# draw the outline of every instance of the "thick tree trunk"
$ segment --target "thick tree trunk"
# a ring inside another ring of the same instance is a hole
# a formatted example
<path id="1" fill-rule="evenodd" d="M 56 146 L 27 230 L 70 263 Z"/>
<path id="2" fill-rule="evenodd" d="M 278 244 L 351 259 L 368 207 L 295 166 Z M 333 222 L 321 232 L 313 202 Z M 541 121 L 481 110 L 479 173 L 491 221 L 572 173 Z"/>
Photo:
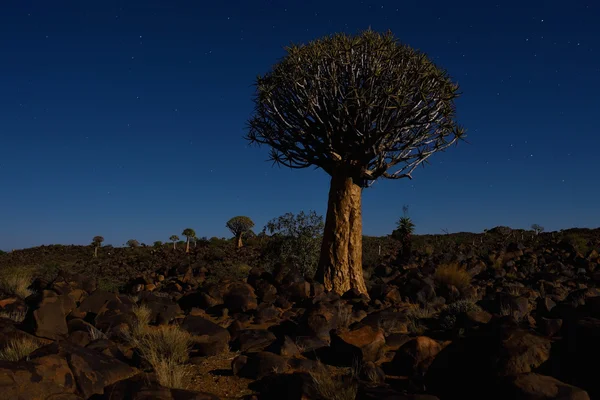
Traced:
<path id="1" fill-rule="evenodd" d="M 98 246 L 95 246 L 94 255 L 95 258 L 97 258 Z"/>
<path id="2" fill-rule="evenodd" d="M 173 250 L 176 250 L 176 243 L 177 242 L 173 241 Z"/>
<path id="3" fill-rule="evenodd" d="M 342 173 L 338 172 L 332 175 L 324 234 L 316 279 L 324 284 L 325 289 L 341 294 L 355 287 L 361 293 L 367 294 L 367 290 L 364 282 L 362 264 L 362 219 L 361 200 L 362 188 L 354 182 L 352 178 Z"/>
<path id="4" fill-rule="evenodd" d="M 190 241 L 189 236 L 186 241 L 186 253 L 189 253 L 189 247 Z"/>
<path id="5" fill-rule="evenodd" d="M 242 234 L 238 234 L 236 238 L 236 246 L 238 249 L 243 247 L 242 236 Z"/>

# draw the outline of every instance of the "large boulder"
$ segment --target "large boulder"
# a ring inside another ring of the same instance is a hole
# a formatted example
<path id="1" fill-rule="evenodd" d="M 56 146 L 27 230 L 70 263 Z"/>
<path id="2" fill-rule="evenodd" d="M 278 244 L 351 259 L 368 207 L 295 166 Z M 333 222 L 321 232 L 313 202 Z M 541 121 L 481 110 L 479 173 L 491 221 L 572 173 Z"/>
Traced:
<path id="1" fill-rule="evenodd" d="M 392 361 L 392 366 L 393 370 L 396 375 L 411 376 L 424 373 L 440 351 L 442 350 L 442 346 L 436 341 L 428 337 L 420 336 L 410 340 L 399 348 Z"/>
<path id="2" fill-rule="evenodd" d="M 73 374 L 65 358 L 58 355 L 47 355 L 30 361 L 10 362 L 0 361 L 0 390 L 4 399 L 45 400 L 54 395 L 69 394 L 74 394 L 77 390 L 76 382 Z"/>
<path id="3" fill-rule="evenodd" d="M 195 348 L 198 352 L 198 356 L 208 356 L 220 354 L 228 349 L 230 334 L 228 330 L 200 316 L 194 315 L 188 315 L 182 322 L 181 327 L 196 337 L 195 340 Z"/>
<path id="4" fill-rule="evenodd" d="M 81 393 L 87 398 L 95 394 L 104 394 L 104 388 L 118 381 L 128 378 L 137 374 L 138 370 L 114 358 L 87 348 L 75 346 L 67 342 L 57 342 L 41 348 L 33 352 L 29 357 L 34 363 L 36 359 L 52 356 L 58 356 L 66 360 Z"/>
<path id="5" fill-rule="evenodd" d="M 332 333 L 330 347 L 331 357 L 331 361 L 339 365 L 351 366 L 356 362 L 362 363 L 367 362 L 375 362 L 379 360 L 383 354 L 383 348 L 385 344 L 385 338 L 382 330 L 366 325 L 353 330 Z"/>

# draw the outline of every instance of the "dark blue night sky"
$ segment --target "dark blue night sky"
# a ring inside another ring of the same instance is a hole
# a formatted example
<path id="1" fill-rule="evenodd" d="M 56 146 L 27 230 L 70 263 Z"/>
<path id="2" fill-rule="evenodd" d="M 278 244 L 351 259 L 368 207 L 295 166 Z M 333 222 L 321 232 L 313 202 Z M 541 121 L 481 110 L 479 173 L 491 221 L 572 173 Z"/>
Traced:
<path id="1" fill-rule="evenodd" d="M 0 7 L 0 248 L 5 250 L 54 243 L 88 244 L 94 235 L 104 235 L 107 244 L 121 245 L 131 237 L 147 243 L 168 238 L 191 226 L 199 236 L 230 236 L 224 224 L 232 215 L 250 215 L 259 231 L 268 220 L 289 211 L 314 210 L 325 215 L 329 180 L 323 170 L 294 170 L 271 168 L 266 148 L 256 149 L 242 139 L 251 110 L 254 79 L 284 55 L 283 47 L 292 42 L 301 43 L 335 32 L 357 33 L 367 28 L 382 31 L 389 29 L 402 41 L 427 53 L 459 83 L 463 94 L 457 103 L 459 121 L 468 131 L 468 141 L 430 158 L 431 164 L 414 172 L 414 180 L 380 181 L 363 193 L 364 234 L 383 235 L 391 232 L 406 203 L 419 233 L 478 231 L 501 224 L 524 229 L 537 222 L 550 230 L 600 226 L 600 163 L 597 119 L 600 114 L 600 4 L 593 1 L 327 1 L 239 1 L 217 2 L 187 1 L 46 1 L 5 0 Z"/>

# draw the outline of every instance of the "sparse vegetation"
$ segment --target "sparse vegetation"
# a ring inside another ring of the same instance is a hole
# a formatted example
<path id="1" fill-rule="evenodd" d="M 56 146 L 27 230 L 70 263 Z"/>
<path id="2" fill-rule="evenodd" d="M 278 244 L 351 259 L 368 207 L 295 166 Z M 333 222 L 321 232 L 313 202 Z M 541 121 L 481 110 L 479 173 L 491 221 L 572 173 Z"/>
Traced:
<path id="1" fill-rule="evenodd" d="M 156 327 L 150 327 L 143 324 L 149 320 L 149 310 L 144 307 L 138 307 L 135 312 L 137 319 L 134 329 L 129 333 L 124 335 L 127 340 L 152 367 L 157 377 L 158 382 L 165 387 L 174 388 L 184 388 L 184 379 L 187 373 L 185 364 L 188 359 L 192 341 L 190 334 L 175 325 L 163 325 Z"/>
<path id="2" fill-rule="evenodd" d="M 131 248 L 136 248 L 140 246 L 140 244 L 137 240 L 133 239 L 131 239 L 127 241 L 126 245 Z"/>
<path id="3" fill-rule="evenodd" d="M 355 400 L 357 393 L 357 385 L 352 375 L 347 377 L 340 377 L 333 374 L 322 364 L 319 362 L 316 368 L 310 372 L 313 387 L 320 397 L 325 400 Z"/>
<path id="4" fill-rule="evenodd" d="M 21 360 L 26 357 L 34 351 L 38 349 L 41 345 L 37 340 L 27 337 L 21 337 L 17 338 L 14 338 L 7 341 L 4 347 L 0 349 L 0 361 L 11 361 L 15 362 Z"/>
<path id="5" fill-rule="evenodd" d="M 29 288 L 32 282 L 32 270 L 28 268 L 18 268 L 15 267 L 11 268 L 6 268 L 0 269 L 0 292 L 10 295 L 18 296 L 23 299 L 32 294 L 32 292 Z"/>
<path id="6" fill-rule="evenodd" d="M 322 216 L 313 211 L 306 213 L 303 211 L 296 215 L 292 213 L 287 213 L 277 218 L 273 219 L 266 224 L 264 230 L 272 235 L 267 252 L 267 256 L 274 262 L 283 261 L 302 273 L 310 276 L 314 275 L 318 263 L 321 240 L 324 225 Z"/>
<path id="7" fill-rule="evenodd" d="M 464 267 L 463 267 L 457 263 L 451 263 L 449 264 L 443 264 L 437 267 L 434 276 L 436 283 L 440 286 L 453 286 L 462 292 L 471 284 L 471 277 Z"/>

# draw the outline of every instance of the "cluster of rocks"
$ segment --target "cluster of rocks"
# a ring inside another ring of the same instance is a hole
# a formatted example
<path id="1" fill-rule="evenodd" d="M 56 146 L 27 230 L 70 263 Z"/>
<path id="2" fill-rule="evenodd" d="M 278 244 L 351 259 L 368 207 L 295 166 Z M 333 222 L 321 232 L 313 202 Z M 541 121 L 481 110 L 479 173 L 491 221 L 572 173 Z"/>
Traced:
<path id="1" fill-rule="evenodd" d="M 340 387 L 354 385 L 357 399 L 583 399 L 600 397 L 600 383 L 592 366 L 600 354 L 600 296 L 598 288 L 600 256 L 595 250 L 583 255 L 563 244 L 532 249 L 514 243 L 502 250 L 482 258 L 467 250 L 447 256 L 417 258 L 401 268 L 383 265 L 370 272 L 368 282 L 369 296 L 352 291 L 340 295 L 325 291 L 322 285 L 294 273 L 269 273 L 254 267 L 245 281 L 224 281 L 217 284 L 202 284 L 203 269 L 172 270 L 170 274 L 156 274 L 132 280 L 123 294 L 99 290 L 85 276 L 62 273 L 53 282 L 34 281 L 35 294 L 25 299 L 10 297 L 0 300 L 0 315 L 24 315 L 23 321 L 0 317 L 0 350 L 13 339 L 27 337 L 37 341 L 42 346 L 20 361 L 0 361 L 0 388 L 7 399 L 216 399 L 213 394 L 161 387 L 141 356 L 121 337 L 137 322 L 133 307 L 144 304 L 151 312 L 151 325 L 178 325 L 195 338 L 190 354 L 192 364 L 230 351 L 237 352 L 231 363 L 232 375 L 252 380 L 251 388 L 258 399 L 327 399 L 313 377 L 334 370 L 328 378 Z M 460 262 L 471 277 L 471 285 L 460 288 L 434 280 L 435 267 L 442 262 Z"/>

